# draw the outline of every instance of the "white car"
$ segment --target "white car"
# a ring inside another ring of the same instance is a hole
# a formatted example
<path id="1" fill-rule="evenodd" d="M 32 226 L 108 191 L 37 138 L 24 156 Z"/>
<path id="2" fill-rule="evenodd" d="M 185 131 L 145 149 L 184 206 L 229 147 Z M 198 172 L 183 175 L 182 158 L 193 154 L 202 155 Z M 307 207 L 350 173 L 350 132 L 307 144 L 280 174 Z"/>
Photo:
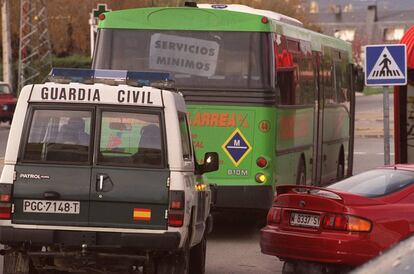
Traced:
<path id="1" fill-rule="evenodd" d="M 55 70 L 51 74 L 52 81 L 42 84 L 25 86 L 20 93 L 5 155 L 3 172 L 0 178 L 0 243 L 6 245 L 4 273 L 30 273 L 35 270 L 39 273 L 48 270 L 93 273 L 97 271 L 120 273 L 141 269 L 145 273 L 203 273 L 206 253 L 206 233 L 211 227 L 210 207 L 211 193 L 208 186 L 201 181 L 201 173 L 218 170 L 218 156 L 216 152 L 206 153 L 203 166 L 196 163 L 192 145 L 191 136 L 186 116 L 186 108 L 183 97 L 175 91 L 152 87 L 162 85 L 168 75 L 153 73 L 132 73 L 124 71 Z"/>

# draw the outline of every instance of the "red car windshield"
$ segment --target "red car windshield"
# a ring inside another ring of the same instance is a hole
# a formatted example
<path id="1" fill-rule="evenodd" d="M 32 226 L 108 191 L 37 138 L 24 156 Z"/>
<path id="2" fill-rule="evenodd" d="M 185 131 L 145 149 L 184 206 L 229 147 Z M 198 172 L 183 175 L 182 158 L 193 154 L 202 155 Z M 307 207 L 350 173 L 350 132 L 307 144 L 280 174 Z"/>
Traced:
<path id="1" fill-rule="evenodd" d="M 377 169 L 362 173 L 328 186 L 327 188 L 334 190 L 343 191 L 368 197 L 377 197 L 384 196 L 402 189 L 414 183 L 414 172 L 404 170 L 384 169 Z"/>

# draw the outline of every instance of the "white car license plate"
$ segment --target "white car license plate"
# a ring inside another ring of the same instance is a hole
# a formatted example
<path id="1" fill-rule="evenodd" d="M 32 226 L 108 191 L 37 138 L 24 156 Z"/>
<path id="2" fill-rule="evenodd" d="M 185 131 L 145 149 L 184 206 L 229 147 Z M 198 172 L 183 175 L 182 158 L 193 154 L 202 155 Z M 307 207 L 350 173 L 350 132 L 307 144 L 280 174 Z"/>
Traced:
<path id="1" fill-rule="evenodd" d="M 298 226 L 309 227 L 318 228 L 320 225 L 320 216 L 318 215 L 306 214 L 300 213 L 296 213 L 292 212 L 291 214 L 290 221 L 290 225 L 294 226 Z"/>
<path id="2" fill-rule="evenodd" d="M 44 200 L 23 200 L 23 212 L 30 213 L 45 213 L 68 214 L 80 214 L 80 201 L 66 201 Z"/>

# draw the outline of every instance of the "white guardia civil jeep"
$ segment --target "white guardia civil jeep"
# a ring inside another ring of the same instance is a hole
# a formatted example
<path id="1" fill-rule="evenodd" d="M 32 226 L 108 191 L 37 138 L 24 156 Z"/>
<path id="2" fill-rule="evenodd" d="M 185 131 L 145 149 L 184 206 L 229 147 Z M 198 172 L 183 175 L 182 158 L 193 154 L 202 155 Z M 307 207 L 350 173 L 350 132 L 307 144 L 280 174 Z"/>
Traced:
<path id="1" fill-rule="evenodd" d="M 170 75 L 163 73 L 144 73 L 120 71 L 53 69 L 50 83 L 25 86 L 21 91 L 11 128 L 0 183 L 0 242 L 7 247 L 1 252 L 4 256 L 4 273 L 96 273 L 204 273 L 206 249 L 206 234 L 212 227 L 210 213 L 211 193 L 208 185 L 202 183 L 201 174 L 218 169 L 218 153 L 207 153 L 202 165 L 197 164 L 194 156 L 184 100 L 178 92 L 153 87 L 170 81 L 163 81 Z"/>

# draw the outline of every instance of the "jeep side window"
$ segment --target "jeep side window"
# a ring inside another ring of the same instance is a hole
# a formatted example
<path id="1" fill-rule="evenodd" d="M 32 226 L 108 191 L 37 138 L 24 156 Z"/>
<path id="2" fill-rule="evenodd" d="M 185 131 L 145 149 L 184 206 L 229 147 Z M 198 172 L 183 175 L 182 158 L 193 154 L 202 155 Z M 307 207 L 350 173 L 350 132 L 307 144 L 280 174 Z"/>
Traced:
<path id="1" fill-rule="evenodd" d="M 89 162 L 90 149 L 91 115 L 91 111 L 84 111 L 41 109 L 36 109 L 33 114 L 27 141 L 22 161 L 37 162 L 59 162 L 84 164 Z"/>
<path id="2" fill-rule="evenodd" d="M 164 163 L 164 155 L 162 137 L 160 126 L 160 116 L 156 114 L 103 111 L 102 114 L 100 137 L 100 144 L 98 158 L 98 164 L 107 165 L 145 167 L 163 167 Z"/>
<path id="3" fill-rule="evenodd" d="M 192 160 L 192 154 L 190 138 L 187 120 L 187 117 L 185 113 L 179 112 L 178 114 L 180 130 L 182 146 L 183 155 L 183 159 L 186 160 Z"/>

